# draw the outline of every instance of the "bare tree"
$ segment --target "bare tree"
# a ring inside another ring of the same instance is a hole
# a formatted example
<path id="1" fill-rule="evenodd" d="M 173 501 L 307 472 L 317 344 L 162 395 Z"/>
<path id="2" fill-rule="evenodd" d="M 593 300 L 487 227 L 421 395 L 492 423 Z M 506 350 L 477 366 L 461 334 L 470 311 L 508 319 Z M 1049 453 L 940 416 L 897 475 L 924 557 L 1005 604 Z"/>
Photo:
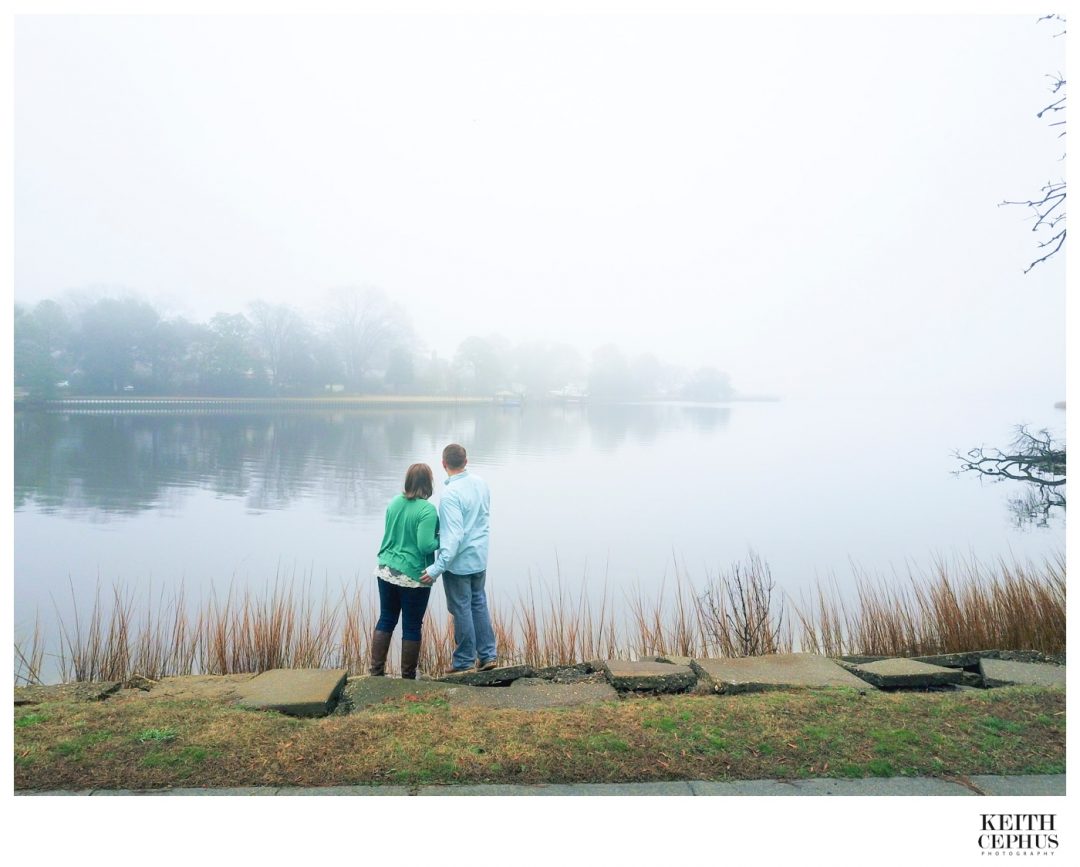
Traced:
<path id="1" fill-rule="evenodd" d="M 264 354 L 270 372 L 271 382 L 275 388 L 280 387 L 282 361 L 290 347 L 290 343 L 303 331 L 303 321 L 299 314 L 288 305 L 272 305 L 262 301 L 256 301 L 250 305 L 250 320 L 255 341 Z"/>
<path id="2" fill-rule="evenodd" d="M 1033 433 L 1024 425 L 1018 425 L 1014 439 L 1007 450 L 975 448 L 963 455 L 957 454 L 962 466 L 957 472 L 975 472 L 996 481 L 1013 480 L 1027 483 L 1030 487 L 1026 493 L 1010 500 L 1010 507 L 1020 522 L 1031 521 L 1045 525 L 1054 507 L 1065 509 L 1066 461 L 1066 449 L 1064 443 L 1058 443 L 1046 428 Z"/>
<path id="3" fill-rule="evenodd" d="M 698 605 L 714 642 L 724 656 L 736 657 L 766 655 L 790 650 L 790 641 L 783 637 L 784 606 L 781 598 L 774 606 L 773 597 L 775 582 L 767 565 L 752 551 L 746 564 L 734 563 L 730 573 L 722 573 L 715 579 L 709 581 Z"/>
<path id="4" fill-rule="evenodd" d="M 351 387 L 360 387 L 364 376 L 392 346 L 409 341 L 410 329 L 405 314 L 380 291 L 371 287 L 349 287 L 330 292 L 327 313 L 329 335 L 340 357 L 346 380 Z"/>
<path id="5" fill-rule="evenodd" d="M 1024 274 L 1051 258 L 1063 248 L 1066 238 L 1066 204 L 1067 188 L 1065 178 L 1054 181 L 1049 181 L 1040 188 L 1038 196 L 1027 200 L 1003 201 L 1000 205 L 1020 205 L 1031 209 L 1034 221 L 1032 231 L 1044 237 L 1048 231 L 1051 235 L 1038 243 L 1038 248 L 1047 252 L 1034 260 L 1025 270 Z M 1036 114 L 1038 118 L 1049 117 L 1051 127 L 1059 127 L 1058 138 L 1065 138 L 1066 80 L 1060 73 L 1046 75 L 1051 81 L 1050 89 L 1054 99 Z M 1062 28 L 1055 38 L 1065 35 L 1066 18 L 1051 13 L 1037 20 L 1059 22 Z M 1060 160 L 1064 162 L 1065 156 L 1064 152 Z"/>

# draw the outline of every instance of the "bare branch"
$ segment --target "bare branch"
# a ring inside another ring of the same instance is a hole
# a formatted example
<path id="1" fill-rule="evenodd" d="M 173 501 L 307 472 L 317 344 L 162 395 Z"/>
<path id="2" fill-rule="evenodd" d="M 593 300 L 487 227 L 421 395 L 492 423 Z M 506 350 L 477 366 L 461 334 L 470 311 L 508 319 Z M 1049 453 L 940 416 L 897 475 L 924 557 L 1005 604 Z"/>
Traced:
<path id="1" fill-rule="evenodd" d="M 1066 239 L 1066 228 L 1057 228 L 1066 219 L 1065 204 L 1067 193 L 1066 181 L 1049 182 L 1041 188 L 1042 197 L 1023 201 L 1004 201 L 1000 205 L 1016 205 L 1029 208 L 1034 212 L 1033 232 L 1047 230 L 1053 233 L 1052 237 L 1038 244 L 1038 248 L 1047 252 L 1030 263 L 1023 273 L 1028 273 L 1037 266 L 1054 257 L 1062 248 Z M 1066 111 L 1065 79 L 1061 72 L 1046 75 L 1051 81 L 1050 92 L 1060 96 L 1042 108 L 1036 115 L 1041 120 L 1048 114 L 1052 119 L 1057 113 Z M 1036 22 L 1049 21 L 1059 22 L 1064 26 L 1055 36 L 1064 35 L 1066 20 L 1063 16 L 1052 13 L 1041 17 Z M 1062 119 L 1047 123 L 1052 127 L 1062 127 L 1057 138 L 1064 137 L 1066 121 Z"/>
<path id="2" fill-rule="evenodd" d="M 1028 515 L 1031 520 L 1046 519 L 1054 508 L 1066 508 L 1065 492 L 1067 459 L 1065 446 L 1056 442 L 1046 428 L 1033 433 L 1023 425 L 1016 427 L 1016 435 L 1007 453 L 997 449 L 988 451 L 981 447 L 969 450 L 966 454 L 953 453 L 962 463 L 957 473 L 972 471 L 996 481 L 1010 480 L 1026 483 L 1031 487 L 1028 493 L 1010 501 L 1015 515 Z"/>

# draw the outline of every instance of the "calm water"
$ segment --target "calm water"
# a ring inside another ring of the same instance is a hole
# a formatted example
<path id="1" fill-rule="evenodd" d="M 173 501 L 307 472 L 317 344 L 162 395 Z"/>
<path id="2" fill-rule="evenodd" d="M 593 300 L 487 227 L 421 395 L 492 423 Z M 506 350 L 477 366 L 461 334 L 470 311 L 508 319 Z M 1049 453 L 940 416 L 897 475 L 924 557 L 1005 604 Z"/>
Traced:
<path id="1" fill-rule="evenodd" d="M 471 466 L 492 488 L 492 539 L 489 586 L 495 598 L 514 598 L 529 575 L 551 582 L 559 571 L 574 588 L 582 580 L 657 593 L 677 562 L 696 581 L 755 550 L 767 560 L 779 585 L 796 595 L 823 575 L 850 587 L 853 562 L 880 573 L 930 562 L 936 556 L 1040 558 L 1065 548 L 1062 519 L 1045 528 L 1016 528 L 1005 503 L 1013 488 L 954 475 L 953 450 L 983 443 L 1005 445 L 1017 420 L 1061 430 L 1065 414 L 1048 407 L 874 403 L 735 403 L 725 406 L 464 407 L 215 416 L 17 414 L 15 421 L 15 607 L 17 631 L 31 623 L 36 608 L 49 621 L 54 605 L 89 599 L 98 580 L 106 587 L 119 578 L 132 587 L 171 588 L 183 581 L 191 597 L 231 582 L 263 588 L 278 571 L 332 584 L 368 581 L 382 531 L 382 513 L 412 461 L 428 461 L 441 480 L 441 446 L 455 440 L 469 448 Z"/>

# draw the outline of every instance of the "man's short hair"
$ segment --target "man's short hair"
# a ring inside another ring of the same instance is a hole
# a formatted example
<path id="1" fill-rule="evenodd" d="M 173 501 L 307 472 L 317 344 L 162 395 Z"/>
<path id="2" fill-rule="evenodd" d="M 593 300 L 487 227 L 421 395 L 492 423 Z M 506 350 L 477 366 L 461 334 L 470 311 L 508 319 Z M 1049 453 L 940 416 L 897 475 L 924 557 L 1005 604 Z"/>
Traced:
<path id="1" fill-rule="evenodd" d="M 451 469 L 461 469 L 466 465 L 467 459 L 466 450 L 460 445 L 455 443 L 446 446 L 443 451 L 442 458 L 447 467 Z"/>

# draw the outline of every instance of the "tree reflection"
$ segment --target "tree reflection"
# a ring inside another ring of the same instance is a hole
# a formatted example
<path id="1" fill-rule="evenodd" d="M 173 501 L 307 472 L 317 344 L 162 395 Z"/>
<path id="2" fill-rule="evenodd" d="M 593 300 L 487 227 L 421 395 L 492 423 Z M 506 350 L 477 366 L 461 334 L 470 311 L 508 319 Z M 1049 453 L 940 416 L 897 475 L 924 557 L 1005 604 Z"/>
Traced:
<path id="1" fill-rule="evenodd" d="M 202 415 L 17 413 L 15 417 L 15 509 L 123 516 L 157 508 L 194 488 L 241 500 L 253 511 L 281 510 L 302 499 L 317 499 L 331 515 L 377 517 L 400 486 L 405 467 L 416 460 L 432 460 L 448 441 L 463 441 L 477 462 L 498 465 L 519 454 L 547 455 L 573 450 L 588 437 L 590 446 L 611 450 L 630 440 L 648 444 L 669 430 L 690 425 L 706 433 L 727 425 L 730 409 L 671 405 L 580 405 L 540 404 L 517 408 L 463 406 L 347 411 Z"/>

